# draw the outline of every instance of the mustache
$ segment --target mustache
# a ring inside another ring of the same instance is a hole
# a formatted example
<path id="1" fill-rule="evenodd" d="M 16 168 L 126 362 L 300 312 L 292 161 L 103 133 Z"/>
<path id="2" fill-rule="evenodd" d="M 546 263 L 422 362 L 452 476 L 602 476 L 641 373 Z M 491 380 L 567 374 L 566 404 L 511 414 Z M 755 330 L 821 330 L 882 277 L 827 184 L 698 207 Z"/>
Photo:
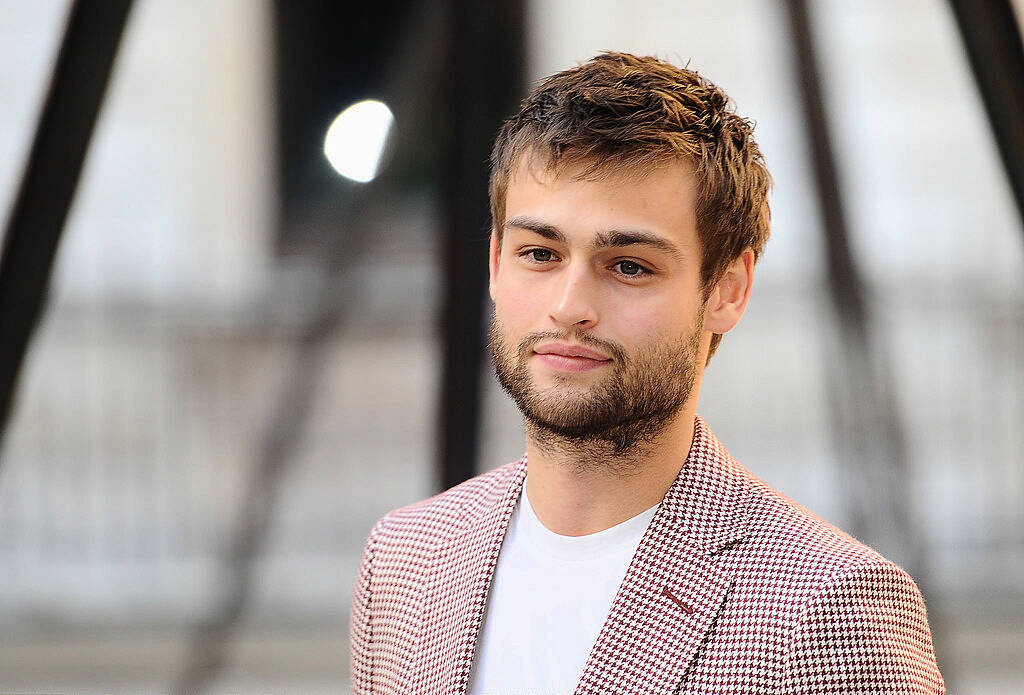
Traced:
<path id="1" fill-rule="evenodd" d="M 573 343 L 592 348 L 612 356 L 615 362 L 621 365 L 627 361 L 626 353 L 624 349 L 616 343 L 596 338 L 582 333 L 568 332 L 534 332 L 526 335 L 520 342 L 518 346 L 518 356 L 520 360 L 524 360 L 533 352 L 533 348 L 541 341 L 552 341 Z"/>

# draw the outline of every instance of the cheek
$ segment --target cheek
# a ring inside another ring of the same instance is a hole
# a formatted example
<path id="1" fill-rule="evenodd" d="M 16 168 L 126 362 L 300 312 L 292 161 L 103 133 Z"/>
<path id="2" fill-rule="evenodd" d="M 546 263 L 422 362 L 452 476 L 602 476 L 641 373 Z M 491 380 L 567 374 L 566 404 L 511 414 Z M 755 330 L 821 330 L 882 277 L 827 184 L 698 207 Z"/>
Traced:
<path id="1" fill-rule="evenodd" d="M 609 311 L 605 312 L 605 323 L 614 324 L 616 333 L 630 337 L 637 342 L 645 342 L 665 333 L 669 328 L 666 311 L 659 302 L 650 302 L 638 301 L 634 298 L 627 298 L 626 300 L 612 304 Z"/>
<path id="2" fill-rule="evenodd" d="M 496 287 L 494 297 L 495 313 L 507 330 L 518 332 L 529 330 L 529 326 L 538 319 L 536 315 L 540 308 L 541 303 L 538 292 L 527 291 L 505 284 L 499 283 Z"/>
<path id="3" fill-rule="evenodd" d="M 670 296 L 666 298 L 650 297 L 640 300 L 635 297 L 615 303 L 612 311 L 606 312 L 604 324 L 606 330 L 627 344 L 631 344 L 637 348 L 657 346 L 687 338 L 693 333 L 696 308 L 690 304 Z"/>

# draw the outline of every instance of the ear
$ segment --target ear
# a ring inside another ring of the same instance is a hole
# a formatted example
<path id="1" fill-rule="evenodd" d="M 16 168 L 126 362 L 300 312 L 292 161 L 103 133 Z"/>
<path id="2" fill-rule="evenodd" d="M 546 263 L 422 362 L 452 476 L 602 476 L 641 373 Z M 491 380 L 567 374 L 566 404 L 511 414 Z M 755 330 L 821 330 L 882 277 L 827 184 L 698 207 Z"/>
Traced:
<path id="1" fill-rule="evenodd" d="M 498 270 L 498 265 L 500 253 L 500 246 L 498 240 L 496 231 L 492 229 L 490 237 L 489 254 L 489 293 L 492 300 L 494 300 L 496 292 L 496 277 Z"/>
<path id="2" fill-rule="evenodd" d="M 746 249 L 729 265 L 721 278 L 712 291 L 705 308 L 704 330 L 722 335 L 732 329 L 739 321 L 744 312 L 750 297 L 753 279 L 754 255 L 752 250 Z"/>

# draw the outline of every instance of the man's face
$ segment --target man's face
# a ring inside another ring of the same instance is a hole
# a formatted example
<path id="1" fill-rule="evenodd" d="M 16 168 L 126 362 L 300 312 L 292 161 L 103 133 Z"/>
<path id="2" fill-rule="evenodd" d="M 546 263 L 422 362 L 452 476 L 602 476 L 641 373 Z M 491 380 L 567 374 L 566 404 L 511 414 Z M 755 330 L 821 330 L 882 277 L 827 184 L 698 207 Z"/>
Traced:
<path id="1" fill-rule="evenodd" d="M 503 237 L 500 247 L 492 240 L 490 294 L 496 305 L 490 340 L 496 374 L 534 429 L 575 441 L 606 441 L 620 454 L 658 434 L 690 398 L 702 368 L 701 347 L 705 337 L 700 277 L 700 249 L 696 231 L 694 186 L 689 171 L 682 163 L 653 171 L 642 178 L 614 173 L 598 180 L 576 180 L 571 169 L 554 173 L 533 167 L 526 157 L 508 185 Z"/>

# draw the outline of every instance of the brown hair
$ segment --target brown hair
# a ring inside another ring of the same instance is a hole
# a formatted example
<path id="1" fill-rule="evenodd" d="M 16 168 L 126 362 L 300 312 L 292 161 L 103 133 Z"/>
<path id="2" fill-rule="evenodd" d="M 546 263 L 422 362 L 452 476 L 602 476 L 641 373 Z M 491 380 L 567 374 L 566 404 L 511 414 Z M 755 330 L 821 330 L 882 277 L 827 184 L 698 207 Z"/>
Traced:
<path id="1" fill-rule="evenodd" d="M 769 234 L 770 214 L 767 198 L 772 181 L 752 133 L 754 124 L 736 114 L 726 94 L 693 70 L 678 68 L 652 57 L 639 57 L 624 53 L 604 52 L 584 64 L 545 78 L 521 104 L 520 112 L 505 122 L 499 131 L 491 155 L 490 197 L 493 229 L 501 238 L 508 181 L 524 154 L 529 153 L 551 169 L 563 164 L 582 165 L 581 178 L 600 177 L 603 173 L 623 170 L 641 172 L 682 159 L 694 167 L 698 187 L 696 209 L 697 231 L 702 250 L 701 283 L 706 299 L 730 263 L 749 247 L 759 259 Z M 720 342 L 721 334 L 712 337 L 709 360 Z"/>

